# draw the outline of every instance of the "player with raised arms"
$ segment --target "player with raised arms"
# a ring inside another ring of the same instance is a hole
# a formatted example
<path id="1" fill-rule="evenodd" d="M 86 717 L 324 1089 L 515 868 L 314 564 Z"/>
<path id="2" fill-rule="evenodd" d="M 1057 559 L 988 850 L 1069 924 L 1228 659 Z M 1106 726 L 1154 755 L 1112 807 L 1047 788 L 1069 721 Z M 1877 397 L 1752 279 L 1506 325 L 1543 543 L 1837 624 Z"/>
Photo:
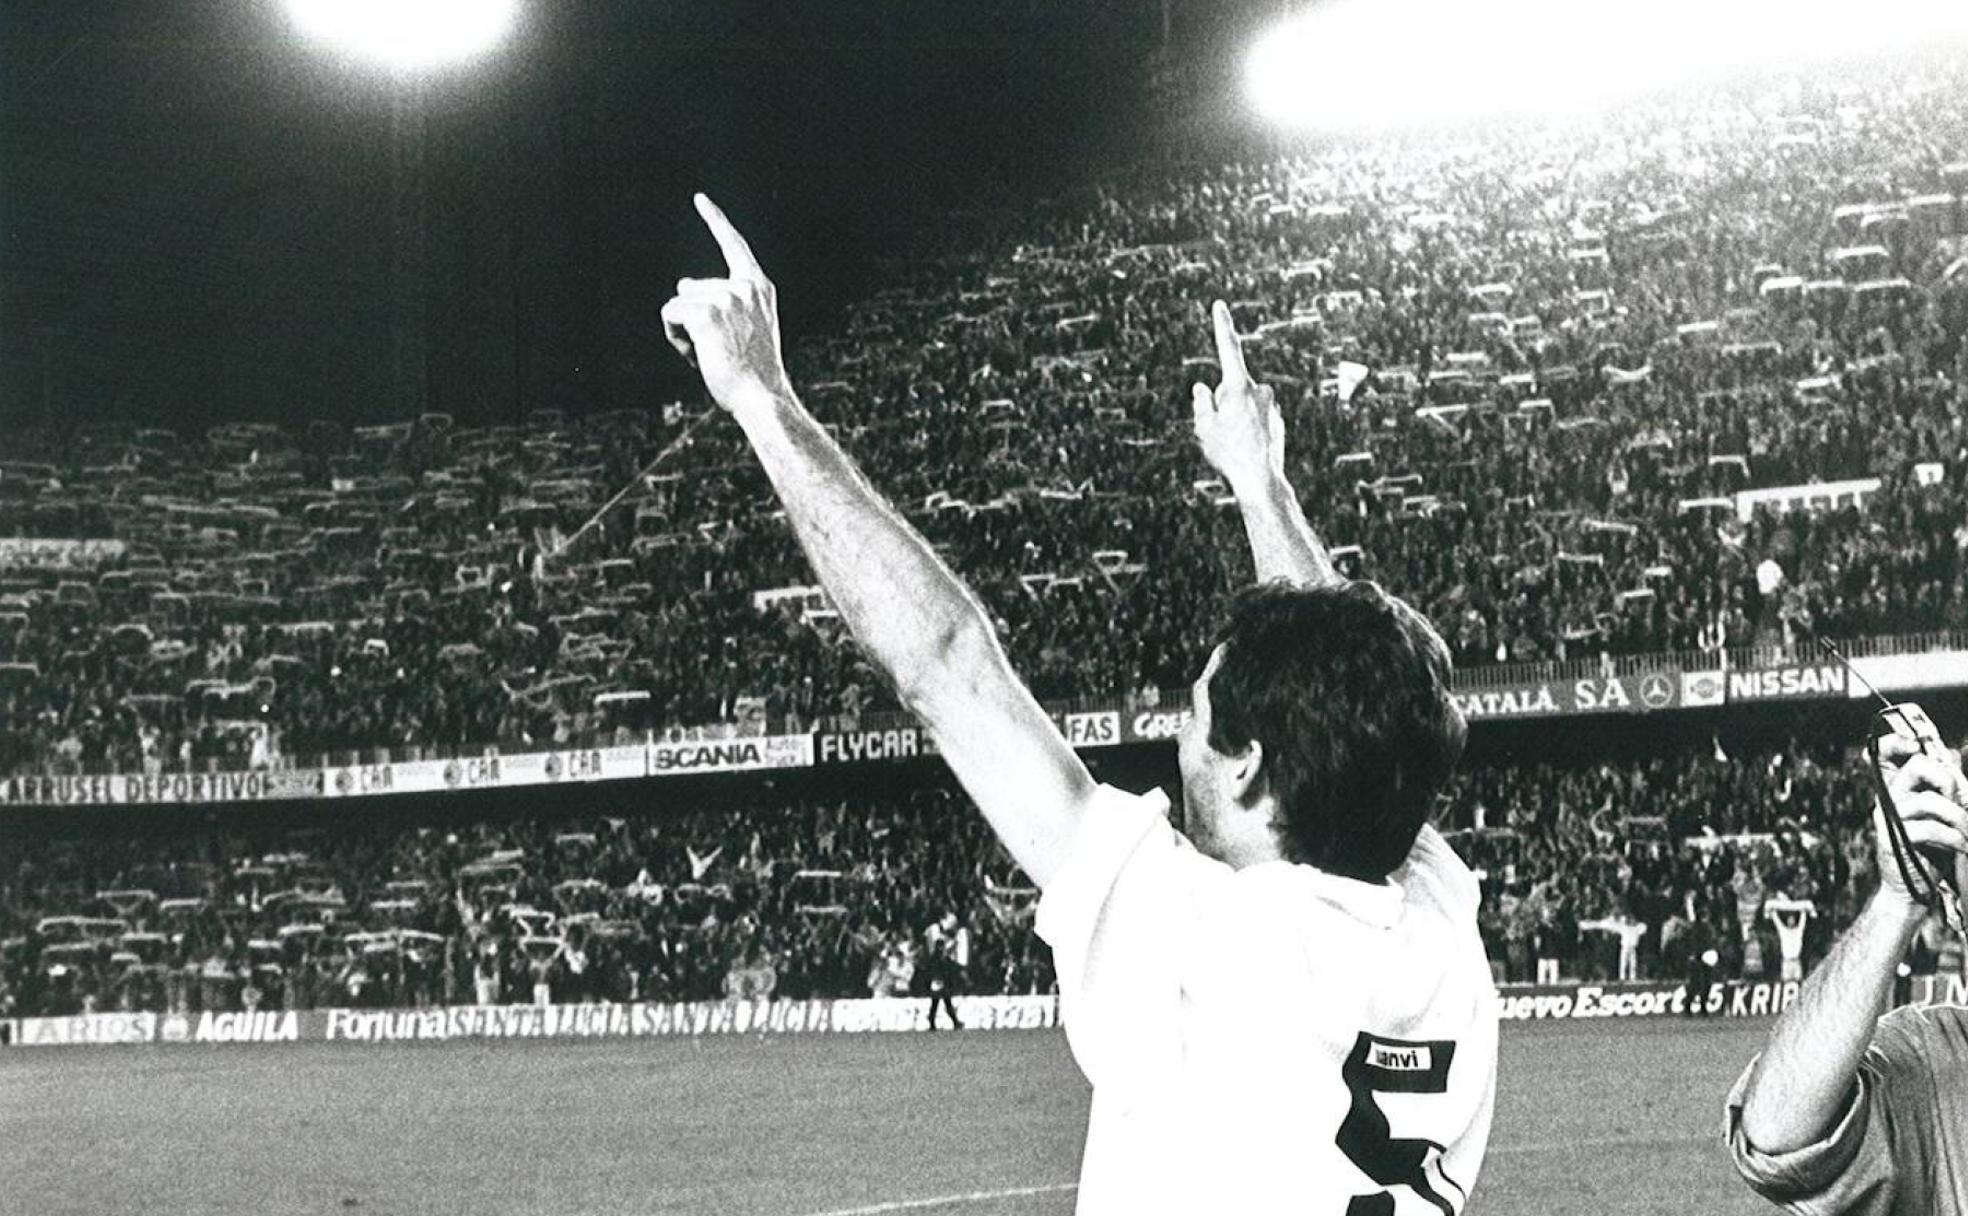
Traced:
<path id="1" fill-rule="evenodd" d="M 741 236 L 707 198 L 695 203 L 724 254 L 728 278 L 682 280 L 661 312 L 667 333 L 750 440 L 822 585 L 1016 860 L 1042 890 L 1037 929 L 1054 950 L 1069 1045 L 1094 1089 L 1078 1194 L 1079 1213 L 1400 1214 L 1461 1211 L 1483 1158 L 1495 1092 L 1496 1002 L 1476 924 L 1478 884 L 1427 820 L 1464 744 L 1465 725 L 1449 694 L 1448 650 L 1420 616 L 1370 582 L 1343 579 L 1306 522 L 1284 473 L 1282 419 L 1269 389 L 1251 381 L 1227 307 L 1213 309 L 1222 383 L 1194 388 L 1194 427 L 1204 453 L 1237 495 L 1261 583 L 1236 599 L 1193 691 L 1194 711 L 1178 740 L 1182 810 L 1172 826 L 1167 796 L 1098 785 L 1013 670 L 982 606 L 801 405 L 783 366 L 774 289 Z"/>

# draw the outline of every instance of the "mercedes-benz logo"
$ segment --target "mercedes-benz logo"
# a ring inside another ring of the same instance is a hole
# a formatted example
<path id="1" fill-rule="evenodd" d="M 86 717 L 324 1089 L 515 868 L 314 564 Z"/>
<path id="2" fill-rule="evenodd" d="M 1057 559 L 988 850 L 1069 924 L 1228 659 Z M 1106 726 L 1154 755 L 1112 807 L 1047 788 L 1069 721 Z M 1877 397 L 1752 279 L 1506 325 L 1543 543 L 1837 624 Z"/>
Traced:
<path id="1" fill-rule="evenodd" d="M 1655 671 L 1643 677 L 1640 686 L 1640 693 L 1643 704 L 1652 709 L 1665 708 L 1674 702 L 1674 690 L 1672 682 L 1667 675 Z"/>

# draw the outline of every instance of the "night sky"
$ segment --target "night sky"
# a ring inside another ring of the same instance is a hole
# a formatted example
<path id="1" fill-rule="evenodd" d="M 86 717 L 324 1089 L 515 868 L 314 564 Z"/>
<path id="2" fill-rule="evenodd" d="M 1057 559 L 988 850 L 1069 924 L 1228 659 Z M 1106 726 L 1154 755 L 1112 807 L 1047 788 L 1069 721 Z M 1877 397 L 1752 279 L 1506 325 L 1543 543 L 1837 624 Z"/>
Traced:
<path id="1" fill-rule="evenodd" d="M 825 325 L 835 308 L 875 285 L 876 255 L 944 209 L 1000 191 L 1034 192 L 1115 161 L 1151 122 L 1139 84 L 1161 20 L 1154 0 L 767 0 L 673 4 L 650 0 L 529 0 L 521 25 L 495 54 L 425 85 L 425 321 L 429 405 L 471 422 L 509 422 L 536 405 L 581 410 L 644 406 L 688 390 L 691 381 L 662 340 L 655 315 L 678 275 L 714 273 L 716 264 L 687 201 L 694 188 L 712 192 L 747 232 L 780 286 L 789 333 Z M 402 416 L 391 368 L 391 84 L 385 72 L 339 60 L 297 39 L 275 0 L 7 0 L 0 8 L 0 421 L 17 425 L 113 418 L 190 428 L 228 419 L 387 421 Z M 1178 9 L 1178 45 L 1192 45 L 1197 18 Z"/>

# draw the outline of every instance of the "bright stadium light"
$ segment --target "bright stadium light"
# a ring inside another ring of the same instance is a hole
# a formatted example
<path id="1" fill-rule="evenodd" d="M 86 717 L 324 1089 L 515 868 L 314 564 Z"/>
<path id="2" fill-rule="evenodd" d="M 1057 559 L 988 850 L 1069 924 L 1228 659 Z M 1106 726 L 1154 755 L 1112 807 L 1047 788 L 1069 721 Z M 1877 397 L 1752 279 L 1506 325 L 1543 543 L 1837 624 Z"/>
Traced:
<path id="1" fill-rule="evenodd" d="M 1272 29 L 1249 53 L 1244 81 L 1256 112 L 1283 127 L 1302 129 L 1378 128 L 1512 113 L 1573 111 L 1649 90 L 1721 76 L 1730 70 L 1932 45 L 1968 37 L 1968 3 L 1959 0 L 1756 0 L 1659 0 L 1647 6 L 1581 4 L 1573 0 L 1338 0 Z"/>
<path id="2" fill-rule="evenodd" d="M 308 36 L 343 51 L 399 69 L 429 68 L 469 58 L 493 47 L 511 27 L 519 0 L 284 0 L 295 24 Z"/>

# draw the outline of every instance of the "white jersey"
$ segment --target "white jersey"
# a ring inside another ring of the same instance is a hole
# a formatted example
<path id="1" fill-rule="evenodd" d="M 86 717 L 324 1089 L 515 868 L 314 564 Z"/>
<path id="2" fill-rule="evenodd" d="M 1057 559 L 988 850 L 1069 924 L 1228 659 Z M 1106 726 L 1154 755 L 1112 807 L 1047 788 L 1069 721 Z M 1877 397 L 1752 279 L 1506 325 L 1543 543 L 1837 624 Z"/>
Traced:
<path id="1" fill-rule="evenodd" d="M 1039 903 L 1037 930 L 1054 950 L 1068 1042 L 1094 1089 L 1077 1206 L 1080 1215 L 1216 1212 L 1388 1216 L 1461 1212 L 1482 1161 L 1490 1127 L 1497 1059 L 1496 997 L 1476 925 L 1477 881 L 1432 828 L 1424 828 L 1405 864 L 1382 885 L 1339 878 L 1306 866 L 1274 861 L 1238 871 L 1198 853 L 1167 823 L 1165 794 L 1133 795 L 1103 785 L 1087 810 L 1068 860 Z"/>

